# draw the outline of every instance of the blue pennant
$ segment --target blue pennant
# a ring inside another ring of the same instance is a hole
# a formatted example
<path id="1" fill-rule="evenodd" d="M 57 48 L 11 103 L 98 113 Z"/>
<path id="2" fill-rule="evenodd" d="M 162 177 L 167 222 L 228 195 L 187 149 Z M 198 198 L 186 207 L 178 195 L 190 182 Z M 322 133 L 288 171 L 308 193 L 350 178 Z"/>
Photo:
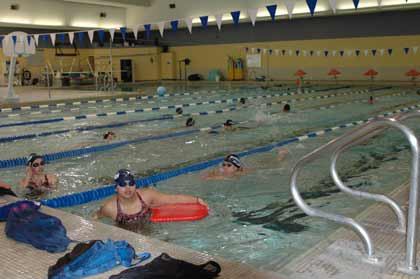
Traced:
<path id="1" fill-rule="evenodd" d="M 343 56 L 344 55 L 344 51 L 342 49 L 340 52 L 340 56 Z"/>
<path id="2" fill-rule="evenodd" d="M 273 51 L 272 49 L 269 49 L 268 53 L 269 51 L 269 55 L 272 55 Z"/>
<path id="3" fill-rule="evenodd" d="M 12 40 L 14 45 L 16 45 L 17 40 L 17 36 L 12 36 Z"/>
<path id="4" fill-rule="evenodd" d="M 28 43 L 28 45 L 30 45 L 32 36 L 30 35 L 28 35 L 27 37 Z"/>
<path id="5" fill-rule="evenodd" d="M 146 38 L 149 39 L 151 34 L 151 24 L 145 24 L 144 26 L 146 34 Z"/>
<path id="6" fill-rule="evenodd" d="M 261 49 L 259 48 L 257 48 L 257 53 L 260 53 L 261 51 Z"/>
<path id="7" fill-rule="evenodd" d="M 62 43 L 66 42 L 65 41 L 65 34 L 61 33 L 59 34 L 58 35 L 58 40 Z"/>
<path id="8" fill-rule="evenodd" d="M 377 51 L 376 49 L 372 49 L 371 52 L 372 50 L 372 55 L 375 56 Z"/>
<path id="9" fill-rule="evenodd" d="M 0 42 L 2 42 L 4 38 L 4 36 L 0 36 Z"/>
<path id="10" fill-rule="evenodd" d="M 408 54 L 409 50 L 409 48 L 408 47 L 404 48 L 405 55 L 406 54 Z"/>
<path id="11" fill-rule="evenodd" d="M 101 43 L 103 43 L 105 39 L 105 34 L 104 30 L 98 30 L 97 33 L 98 31 L 98 36 Z"/>
<path id="12" fill-rule="evenodd" d="M 282 52 L 283 57 L 284 56 L 286 52 L 287 51 L 283 49 Z"/>
<path id="13" fill-rule="evenodd" d="M 324 51 L 325 56 L 328 56 L 329 51 Z"/>
<path id="14" fill-rule="evenodd" d="M 296 56 L 299 56 L 300 51 L 298 50 L 296 50 Z"/>
<path id="15" fill-rule="evenodd" d="M 315 11 L 316 3 L 317 5 L 317 0 L 306 0 L 308 6 L 310 10 L 311 15 L 313 16 Z"/>
<path id="16" fill-rule="evenodd" d="M 239 22 L 240 15 L 240 11 L 233 11 L 235 12 L 231 12 L 231 15 L 234 23 L 236 26 Z"/>
<path id="17" fill-rule="evenodd" d="M 178 20 L 174 20 L 176 21 L 172 21 L 170 22 L 172 29 L 172 30 L 176 32 L 178 28 Z"/>
<path id="18" fill-rule="evenodd" d="M 208 24 L 208 16 L 201 16 L 200 19 L 202 26 L 206 28 Z"/>
<path id="19" fill-rule="evenodd" d="M 360 55 L 360 50 L 356 50 L 355 52 L 357 57 L 358 56 Z"/>
<path id="20" fill-rule="evenodd" d="M 356 9 L 357 9 L 359 4 L 359 0 L 353 0 L 353 1 L 355 8 Z"/>
<path id="21" fill-rule="evenodd" d="M 275 17 L 277 6 L 278 5 L 270 5 L 266 6 L 266 7 L 271 17 L 272 21 L 275 21 Z"/>
<path id="22" fill-rule="evenodd" d="M 389 55 L 392 55 L 393 49 L 391 48 L 387 50 Z"/>
<path id="23" fill-rule="evenodd" d="M 247 47 L 245 47 L 245 51 L 248 52 L 249 50 L 249 48 Z"/>
<path id="24" fill-rule="evenodd" d="M 84 32 L 79 32 L 77 33 L 79 41 L 82 43 L 83 43 L 84 39 Z"/>
<path id="25" fill-rule="evenodd" d="M 310 56 L 313 56 L 314 52 L 312 49 L 310 52 Z"/>
<path id="26" fill-rule="evenodd" d="M 120 27 L 120 29 L 122 36 L 123 40 L 127 39 L 126 38 L 127 28 L 125 27 Z"/>

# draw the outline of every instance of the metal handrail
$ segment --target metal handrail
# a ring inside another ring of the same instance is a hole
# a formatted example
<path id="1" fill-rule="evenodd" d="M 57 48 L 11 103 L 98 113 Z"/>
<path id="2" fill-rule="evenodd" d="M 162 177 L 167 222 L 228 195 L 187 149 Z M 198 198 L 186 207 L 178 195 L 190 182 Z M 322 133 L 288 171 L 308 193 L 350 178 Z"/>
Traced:
<path id="1" fill-rule="evenodd" d="M 294 167 L 290 181 L 292 196 L 297 205 L 308 215 L 325 218 L 338 223 L 347 225 L 353 228 L 361 238 L 367 253 L 369 261 L 377 263 L 379 260 L 374 254 L 374 248 L 370 237 L 366 229 L 353 219 L 337 214 L 328 213 L 311 207 L 305 203 L 298 190 L 296 181 L 299 173 L 304 165 L 317 159 L 321 153 L 334 148 L 339 148 L 348 145 L 362 137 L 364 141 L 385 130 L 382 126 L 386 125 L 393 126 L 388 124 L 387 120 L 383 121 L 384 117 L 372 120 L 349 132 L 327 143 L 301 158 Z M 411 180 L 412 184 L 410 194 L 410 204 L 407 234 L 407 258 L 406 262 L 415 263 L 415 253 L 409 252 L 416 249 L 416 243 L 411 239 L 415 239 L 417 233 L 416 228 L 416 223 L 417 211 L 418 206 L 417 201 L 411 204 L 411 201 L 418 197 L 418 166 L 416 171 L 412 172 Z M 418 165 L 418 159 L 415 155 L 418 150 L 418 143 L 415 147 L 416 136 L 406 134 L 408 128 L 404 126 L 403 132 L 407 137 L 412 145 L 413 159 L 413 167 L 416 163 L 416 157 Z M 401 120 L 420 115 L 418 111 L 410 114 L 396 116 L 391 122 L 396 124 L 396 119 Z M 408 269 L 413 269 L 413 265 L 407 263 Z M 372 123 L 382 123 L 382 125 L 378 124 L 373 125 Z M 401 217 L 399 219 L 401 228 Z M 396 213 L 398 217 L 401 213 Z"/>

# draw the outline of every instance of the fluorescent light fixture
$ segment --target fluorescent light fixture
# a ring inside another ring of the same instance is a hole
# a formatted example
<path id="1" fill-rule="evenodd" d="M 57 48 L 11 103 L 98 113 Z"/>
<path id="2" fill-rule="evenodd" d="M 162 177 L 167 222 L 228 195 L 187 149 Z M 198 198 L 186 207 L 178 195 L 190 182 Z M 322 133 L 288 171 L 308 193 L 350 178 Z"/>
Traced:
<path id="1" fill-rule="evenodd" d="M 0 18 L 0 22 L 4 23 L 19 24 L 32 24 L 32 21 L 26 18 L 17 18 L 3 17 L 5 18 Z"/>
<path id="2" fill-rule="evenodd" d="M 87 21 L 73 21 L 70 25 L 73 27 L 90 28 L 95 28 L 99 27 L 98 23 L 97 22 Z"/>
<path id="3" fill-rule="evenodd" d="M 59 20 L 49 19 L 35 19 L 32 23 L 32 24 L 37 25 L 54 26 L 64 26 L 63 21 Z"/>

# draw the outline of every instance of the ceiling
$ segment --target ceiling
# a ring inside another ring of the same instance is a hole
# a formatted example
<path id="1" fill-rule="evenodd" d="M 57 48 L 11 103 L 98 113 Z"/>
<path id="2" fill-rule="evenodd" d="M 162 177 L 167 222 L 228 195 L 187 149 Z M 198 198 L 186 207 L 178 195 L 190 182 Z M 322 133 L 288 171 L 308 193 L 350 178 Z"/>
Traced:
<path id="1" fill-rule="evenodd" d="M 148 7 L 152 5 L 153 0 L 57 0 L 59 1 L 70 2 L 86 4 L 92 4 L 106 6 L 122 7 L 133 6 Z"/>

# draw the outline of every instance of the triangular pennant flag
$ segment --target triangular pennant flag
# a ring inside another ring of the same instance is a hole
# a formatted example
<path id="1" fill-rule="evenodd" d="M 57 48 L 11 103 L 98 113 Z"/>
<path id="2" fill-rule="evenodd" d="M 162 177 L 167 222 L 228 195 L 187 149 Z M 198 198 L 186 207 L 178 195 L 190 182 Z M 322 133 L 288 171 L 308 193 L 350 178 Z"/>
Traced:
<path id="1" fill-rule="evenodd" d="M 35 34 L 34 36 L 36 44 L 37 46 L 39 43 L 39 34 Z"/>
<path id="2" fill-rule="evenodd" d="M 245 52 L 248 53 L 249 49 L 248 47 L 245 47 Z"/>
<path id="3" fill-rule="evenodd" d="M 288 55 L 291 56 L 292 56 L 293 52 L 291 49 L 288 51 Z"/>
<path id="4" fill-rule="evenodd" d="M 139 25 L 137 25 L 133 27 L 133 31 L 135 40 L 137 40 L 138 36 Z"/>
<path id="5" fill-rule="evenodd" d="M 51 35 L 50 33 L 51 42 L 53 46 L 55 46 L 56 36 L 57 34 L 52 33 Z"/>
<path id="6" fill-rule="evenodd" d="M 17 41 L 17 36 L 13 35 L 12 38 L 13 45 L 15 46 Z"/>
<path id="7" fill-rule="evenodd" d="M 202 26 L 206 28 L 208 24 L 208 16 L 201 16 L 200 19 Z"/>
<path id="8" fill-rule="evenodd" d="M 219 31 L 221 30 L 222 22 L 222 20 L 223 14 L 217 14 L 219 15 L 215 15 L 216 23 Z"/>
<path id="9" fill-rule="evenodd" d="M 419 47 L 418 46 L 414 46 L 413 48 L 412 46 L 413 53 L 416 54 L 418 50 Z"/>
<path id="10" fill-rule="evenodd" d="M 68 35 L 70 44 L 73 44 L 74 42 L 74 32 L 68 32 Z"/>
<path id="11" fill-rule="evenodd" d="M 231 12 L 232 19 L 234 24 L 237 25 L 239 24 L 240 12 L 241 11 L 235 11 Z"/>
<path id="12" fill-rule="evenodd" d="M 264 48 L 265 49 L 262 49 L 264 55 L 268 53 L 267 52 L 268 50 Z"/>
<path id="13" fill-rule="evenodd" d="M 377 56 L 376 55 L 377 50 L 376 49 L 372 49 L 371 51 L 373 56 Z"/>
<path id="14" fill-rule="evenodd" d="M 325 50 L 324 53 L 325 56 L 327 57 L 329 53 L 329 51 Z"/>
<path id="15" fill-rule="evenodd" d="M 405 54 L 407 55 L 409 51 L 409 49 L 410 48 L 406 47 L 404 49 Z"/>
<path id="16" fill-rule="evenodd" d="M 275 21 L 275 17 L 277 6 L 278 5 L 270 5 L 266 6 L 266 7 L 269 13 L 272 20 L 273 21 Z"/>
<path id="17" fill-rule="evenodd" d="M 160 22 L 156 25 L 158 25 L 158 27 L 161 37 L 163 37 L 164 31 L 165 22 Z"/>
<path id="18" fill-rule="evenodd" d="M 105 34 L 104 30 L 98 30 L 97 33 L 98 33 L 99 41 L 102 43 L 104 43 L 105 38 Z"/>
<path id="19" fill-rule="evenodd" d="M 260 53 L 261 51 L 261 49 L 259 48 L 257 48 L 257 53 Z"/>
<path id="20" fill-rule="evenodd" d="M 360 55 L 360 50 L 356 50 L 355 52 L 357 57 L 358 56 Z"/>
<path id="21" fill-rule="evenodd" d="M 247 14 L 248 12 L 248 15 L 250 18 L 253 26 L 255 26 L 256 16 L 257 18 L 258 9 L 248 9 Z"/>
<path id="22" fill-rule="evenodd" d="M 172 30 L 176 32 L 178 28 L 178 23 L 179 21 L 177 20 L 172 21 L 170 22 Z"/>
<path id="23" fill-rule="evenodd" d="M 332 51 L 332 56 L 336 56 L 337 51 L 335 50 Z"/>
<path id="24" fill-rule="evenodd" d="M 292 18 L 293 12 L 295 5 L 295 1 L 293 0 L 285 0 L 284 2 L 286 6 L 288 12 L 289 18 L 290 19 Z"/>
<path id="25" fill-rule="evenodd" d="M 383 56 L 384 54 L 385 49 L 379 49 L 380 55 Z"/>
<path id="26" fill-rule="evenodd" d="M 59 35 L 58 33 L 58 38 L 61 43 L 65 43 L 65 34 L 64 33 L 60 33 Z"/>
<path id="27" fill-rule="evenodd" d="M 344 55 L 344 50 L 340 50 L 339 53 L 342 58 Z"/>
<path id="28" fill-rule="evenodd" d="M 193 18 L 189 17 L 185 19 L 184 20 L 186 24 L 190 34 L 192 33 L 192 19 Z"/>
<path id="29" fill-rule="evenodd" d="M 390 48 L 387 50 L 389 55 L 392 55 L 393 50 L 394 49 Z"/>
<path id="30" fill-rule="evenodd" d="M 310 11 L 312 17 L 314 14 L 317 2 L 317 0 L 306 0 L 306 2 Z"/>
<path id="31" fill-rule="evenodd" d="M 317 50 L 316 53 L 317 56 L 320 56 L 321 55 L 321 51 L 319 50 Z"/>
<path id="32" fill-rule="evenodd" d="M 382 0 L 377 0 L 378 6 L 381 6 Z"/>
<path id="33" fill-rule="evenodd" d="M 364 50 L 364 55 L 367 56 L 368 56 L 369 50 L 367 49 Z"/>
<path id="34" fill-rule="evenodd" d="M 282 51 L 282 55 L 285 56 L 286 50 L 283 49 Z"/>
<path id="35" fill-rule="evenodd" d="M 127 28 L 125 27 L 120 27 L 120 31 L 122 35 L 123 40 L 125 41 L 126 40 Z M 89 31 L 88 32 L 89 34 Z"/>
<path id="36" fill-rule="evenodd" d="M 336 0 L 329 0 L 329 2 L 331 9 L 332 9 L 334 14 L 336 13 Z"/>
<path id="37" fill-rule="evenodd" d="M 28 35 L 27 38 L 28 45 L 30 45 L 31 44 L 31 40 L 32 36 L 30 35 Z"/>
<path id="38" fill-rule="evenodd" d="M 280 55 L 280 50 L 278 49 L 273 50 L 275 51 L 275 55 L 278 56 Z"/>
<path id="39" fill-rule="evenodd" d="M 300 51 L 298 50 L 295 51 L 297 57 L 298 56 L 299 56 Z"/>
<path id="40" fill-rule="evenodd" d="M 151 34 L 151 24 L 146 24 L 144 25 L 146 36 L 146 38 L 149 39 Z"/>
<path id="41" fill-rule="evenodd" d="M 82 43 L 84 40 L 84 32 L 79 32 L 77 33 L 79 41 Z"/>
<path id="42" fill-rule="evenodd" d="M 310 50 L 310 56 L 313 56 L 314 52 L 313 50 Z"/>
<path id="43" fill-rule="evenodd" d="M 356 9 L 357 9 L 359 4 L 359 0 L 353 0 L 353 1 L 355 8 Z"/>
<path id="44" fill-rule="evenodd" d="M 115 33 L 115 29 L 114 28 L 110 28 L 112 29 L 109 29 L 110 37 L 111 42 L 113 42 Z"/>
<path id="45" fill-rule="evenodd" d="M 273 51 L 274 50 L 270 49 L 268 51 L 269 55 L 272 55 Z"/>
<path id="46" fill-rule="evenodd" d="M 93 43 L 94 34 L 94 30 L 90 30 L 88 31 L 87 31 L 89 39 L 91 44 Z"/>
<path id="47" fill-rule="evenodd" d="M 352 56 L 353 52 L 353 50 L 347 50 L 347 56 Z"/>
<path id="48" fill-rule="evenodd" d="M 251 53 L 254 54 L 256 50 L 256 48 L 251 48 Z"/>
<path id="49" fill-rule="evenodd" d="M 307 56 L 307 51 L 305 50 L 302 51 L 303 55 L 303 56 Z"/>

